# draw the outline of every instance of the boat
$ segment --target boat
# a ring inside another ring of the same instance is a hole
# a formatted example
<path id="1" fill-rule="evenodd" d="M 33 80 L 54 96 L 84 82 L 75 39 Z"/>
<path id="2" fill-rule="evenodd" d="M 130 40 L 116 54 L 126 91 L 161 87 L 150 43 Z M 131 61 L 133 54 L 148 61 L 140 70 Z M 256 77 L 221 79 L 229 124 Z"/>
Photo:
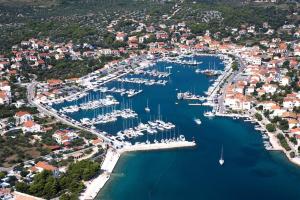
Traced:
<path id="1" fill-rule="evenodd" d="M 184 95 L 184 94 L 180 92 L 178 93 L 177 94 L 177 99 L 179 100 L 183 99 Z"/>
<path id="2" fill-rule="evenodd" d="M 197 125 L 200 125 L 202 123 L 200 119 L 199 118 L 195 118 L 194 120 Z"/>
<path id="3" fill-rule="evenodd" d="M 223 153 L 223 146 L 222 144 L 221 154 L 220 161 L 219 159 L 219 164 L 222 166 L 224 164 Z"/>
<path id="4" fill-rule="evenodd" d="M 214 117 L 214 113 L 210 111 L 206 112 L 204 114 L 205 117 L 209 117 L 210 118 Z"/>
<path id="5" fill-rule="evenodd" d="M 145 107 L 145 111 L 148 112 L 150 112 L 150 109 L 148 105 L 148 98 L 147 101 L 147 106 Z"/>

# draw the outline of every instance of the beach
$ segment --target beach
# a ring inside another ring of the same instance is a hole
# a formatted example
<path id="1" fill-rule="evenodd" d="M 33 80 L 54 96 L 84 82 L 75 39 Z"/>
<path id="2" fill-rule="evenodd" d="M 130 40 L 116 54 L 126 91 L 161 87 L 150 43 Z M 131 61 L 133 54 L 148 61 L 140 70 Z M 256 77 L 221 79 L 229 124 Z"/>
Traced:
<path id="1" fill-rule="evenodd" d="M 90 200 L 94 199 L 101 189 L 109 179 L 112 172 L 119 159 L 120 155 L 119 153 L 112 149 L 108 149 L 107 153 L 101 166 L 101 174 L 97 177 L 87 182 L 85 182 L 86 189 L 81 195 L 79 199 L 82 200 Z"/>

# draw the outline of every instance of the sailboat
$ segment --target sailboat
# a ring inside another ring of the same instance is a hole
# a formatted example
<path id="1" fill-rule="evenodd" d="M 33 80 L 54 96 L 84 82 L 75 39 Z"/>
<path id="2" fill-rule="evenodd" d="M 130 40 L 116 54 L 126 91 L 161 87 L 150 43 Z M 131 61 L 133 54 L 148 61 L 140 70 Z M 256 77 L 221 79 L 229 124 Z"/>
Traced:
<path id="1" fill-rule="evenodd" d="M 223 146 L 222 144 L 221 154 L 220 161 L 219 159 L 219 164 L 222 166 L 224 164 L 223 153 Z"/>
<path id="2" fill-rule="evenodd" d="M 145 107 L 145 111 L 148 112 L 150 112 L 150 109 L 148 105 L 148 98 L 147 101 L 147 106 Z"/>

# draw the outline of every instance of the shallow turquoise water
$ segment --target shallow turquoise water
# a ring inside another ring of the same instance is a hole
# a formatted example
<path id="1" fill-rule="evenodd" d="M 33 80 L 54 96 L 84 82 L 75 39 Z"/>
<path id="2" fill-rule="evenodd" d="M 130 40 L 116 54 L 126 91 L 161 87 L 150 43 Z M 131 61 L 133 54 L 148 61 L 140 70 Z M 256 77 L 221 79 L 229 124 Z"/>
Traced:
<path id="1" fill-rule="evenodd" d="M 269 152 L 264 149 L 260 133 L 255 131 L 252 124 L 238 120 L 226 118 L 215 118 L 211 121 L 203 116 L 203 112 L 210 109 L 206 107 L 196 107 L 188 106 L 186 102 L 180 102 L 176 105 L 176 94 L 179 90 L 183 91 L 190 90 L 201 95 L 208 87 L 210 83 L 208 78 L 203 75 L 195 74 L 193 69 L 172 64 L 173 68 L 170 83 L 166 86 L 142 86 L 145 92 L 132 99 L 133 109 L 138 112 L 141 120 L 145 121 L 157 114 L 157 105 L 161 104 L 161 112 L 163 119 L 175 123 L 180 133 L 185 135 L 190 140 L 193 136 L 198 144 L 196 148 L 161 151 L 130 153 L 122 156 L 117 165 L 111 178 L 96 199 L 111 199 L 115 200 L 130 199 L 158 199 L 171 200 L 192 199 L 215 200 L 241 200 L 266 199 L 279 200 L 300 199 L 300 192 L 298 188 L 300 183 L 300 168 L 290 164 L 282 154 L 277 152 Z M 115 133 L 123 127 L 120 119 L 117 123 L 98 127 L 110 132 Z M 209 57 L 196 58 L 204 62 L 201 66 L 207 67 L 209 63 L 215 62 L 218 67 L 222 68 L 219 58 Z M 225 165 L 221 167 L 218 163 L 222 144 L 224 148 Z M 152 111 L 150 115 L 144 112 L 147 97 Z M 86 112 L 70 115 L 75 118 L 90 115 L 94 112 Z M 202 124 L 198 127 L 193 120 L 194 116 L 201 118 Z M 161 68 L 171 64 L 159 63 L 155 66 Z M 134 87 L 129 84 L 125 87 Z M 116 82 L 109 85 L 117 85 Z M 116 97 L 121 101 L 121 97 Z"/>

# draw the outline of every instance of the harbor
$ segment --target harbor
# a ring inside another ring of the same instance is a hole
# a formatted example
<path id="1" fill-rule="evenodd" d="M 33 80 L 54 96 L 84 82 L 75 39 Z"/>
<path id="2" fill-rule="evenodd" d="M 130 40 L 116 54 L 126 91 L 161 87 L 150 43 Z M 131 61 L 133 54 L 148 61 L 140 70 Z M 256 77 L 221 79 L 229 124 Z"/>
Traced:
<path id="1" fill-rule="evenodd" d="M 212 62 L 216 62 L 216 70 L 222 70 L 222 74 L 216 77 L 212 77 L 194 72 L 197 68 L 178 63 L 172 63 L 171 68 L 169 62 L 159 60 L 148 69 L 140 68 L 118 72 L 97 85 L 93 83 L 75 98 L 66 97 L 54 103 L 44 104 L 51 112 L 59 114 L 59 110 L 64 107 L 80 105 L 86 97 L 90 101 L 94 101 L 107 95 L 111 95 L 120 104 L 104 107 L 97 107 L 93 109 L 79 110 L 75 112 L 60 114 L 61 117 L 81 128 L 92 132 L 110 143 L 116 153 L 109 157 L 104 166 L 112 166 L 90 183 L 86 183 L 88 187 L 87 193 L 98 199 L 119 199 L 121 193 L 129 199 L 135 198 L 132 193 L 126 193 L 129 187 L 140 181 L 134 178 L 144 173 L 140 164 L 146 165 L 151 162 L 151 176 L 146 175 L 145 179 L 150 181 L 151 177 L 157 177 L 161 170 L 167 170 L 171 174 L 175 174 L 192 189 L 193 187 L 184 177 L 194 175 L 204 177 L 209 175 L 216 181 L 223 181 L 211 174 L 219 172 L 219 160 L 221 145 L 224 145 L 224 157 L 225 163 L 222 168 L 226 171 L 229 166 L 236 170 L 240 175 L 252 177 L 255 170 L 261 166 L 262 159 L 256 160 L 249 173 L 239 172 L 238 169 L 245 166 L 237 166 L 232 163 L 241 161 L 246 162 L 254 162 L 244 150 L 246 144 L 259 153 L 256 157 L 263 152 L 264 157 L 271 156 L 264 150 L 269 148 L 272 138 L 258 134 L 252 132 L 261 132 L 260 127 L 256 127 L 251 121 L 245 125 L 244 121 L 217 117 L 220 114 L 215 102 L 219 88 L 230 72 L 230 60 L 223 62 L 219 57 L 207 56 L 200 56 L 195 59 L 200 63 L 198 67 L 207 66 Z M 108 116 L 115 111 L 119 112 L 124 109 L 130 109 L 138 115 L 131 118 L 116 117 L 117 119 L 107 123 L 90 123 L 84 124 L 79 120 L 86 118 L 94 122 L 98 116 Z M 179 173 L 175 167 L 167 168 L 168 163 L 175 162 L 177 167 L 185 168 L 183 163 L 191 163 L 191 159 L 196 162 L 190 167 L 189 173 Z M 151 76 L 145 71 L 168 71 L 169 75 L 165 77 Z M 152 79 L 156 81 L 161 80 L 167 81 L 165 85 L 161 84 L 147 84 L 139 82 Z M 143 186 L 133 186 L 139 189 L 138 196 L 143 199 L 143 194 L 147 193 L 146 189 L 149 185 Z M 184 194 L 190 198 L 201 195 L 195 190 L 191 193 L 183 190 Z M 137 95 L 129 98 L 126 91 L 142 91 Z M 165 188 L 161 184 L 167 186 L 170 179 L 165 179 L 160 183 L 160 188 Z M 186 99 L 178 99 L 178 93 L 186 93 Z M 126 173 L 126 177 L 116 178 L 119 173 Z M 121 82 L 117 79 L 132 80 L 128 82 Z M 122 192 L 111 189 L 113 188 L 122 188 Z M 259 180 L 261 176 L 257 175 L 254 180 Z M 177 199 L 170 193 L 166 193 L 172 198 Z M 131 152 L 127 154 L 123 154 L 118 151 Z M 230 186 L 239 187 L 234 182 Z M 173 148 L 173 151 L 160 151 Z M 150 151 L 139 154 L 138 151 Z M 242 157 L 236 156 L 239 151 Z M 190 148 L 197 144 L 198 148 Z M 158 124 L 157 120 L 165 122 Z M 140 155 L 136 158 L 130 155 Z M 212 110 L 206 106 L 213 106 Z M 282 158 L 276 154 L 278 160 Z M 82 199 L 91 199 L 86 196 Z M 232 143 L 232 138 L 237 141 Z M 286 162 L 287 167 L 292 167 Z M 153 191 L 154 195 L 159 191 Z M 98 192 L 101 187 L 101 193 Z M 188 81 L 185 77 L 189 77 Z M 271 141 L 269 143 L 263 141 Z"/>

